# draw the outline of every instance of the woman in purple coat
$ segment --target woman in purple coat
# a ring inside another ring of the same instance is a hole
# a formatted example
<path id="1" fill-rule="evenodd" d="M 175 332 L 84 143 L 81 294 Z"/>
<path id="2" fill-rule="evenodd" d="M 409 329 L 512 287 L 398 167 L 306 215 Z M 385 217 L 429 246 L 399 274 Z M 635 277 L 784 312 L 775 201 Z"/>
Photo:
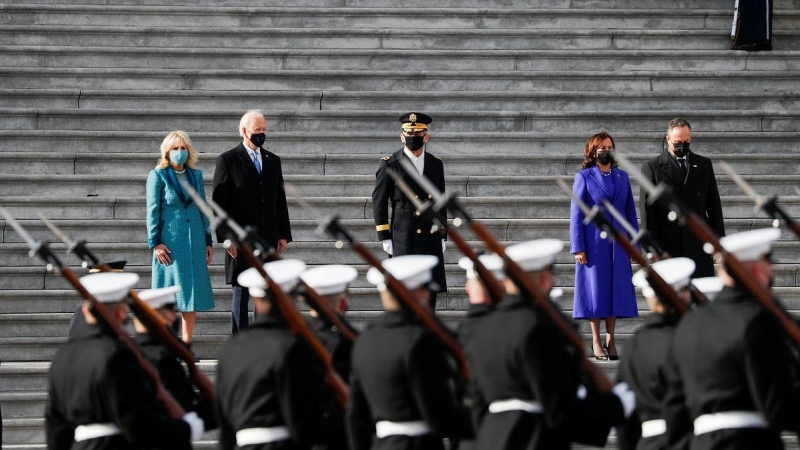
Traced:
<path id="1" fill-rule="evenodd" d="M 638 313 L 634 288 L 631 281 L 632 271 L 630 260 L 623 248 L 614 242 L 601 238 L 600 232 L 594 224 L 583 224 L 584 215 L 573 200 L 570 213 L 570 236 L 571 250 L 576 262 L 575 287 L 573 317 L 577 319 L 588 319 L 591 325 L 593 353 L 597 359 L 618 359 L 614 335 L 616 317 L 636 317 Z M 602 132 L 589 138 L 584 150 L 583 169 L 576 173 L 572 193 L 590 207 L 602 204 L 603 199 L 610 201 L 616 209 L 623 213 L 630 224 L 638 230 L 638 224 L 632 190 L 627 173 L 615 167 L 610 156 L 614 149 L 614 141 L 609 134 Z M 600 338 L 600 319 L 605 319 L 606 336 L 604 343 Z M 619 230 L 624 230 L 614 219 L 606 214 Z"/>

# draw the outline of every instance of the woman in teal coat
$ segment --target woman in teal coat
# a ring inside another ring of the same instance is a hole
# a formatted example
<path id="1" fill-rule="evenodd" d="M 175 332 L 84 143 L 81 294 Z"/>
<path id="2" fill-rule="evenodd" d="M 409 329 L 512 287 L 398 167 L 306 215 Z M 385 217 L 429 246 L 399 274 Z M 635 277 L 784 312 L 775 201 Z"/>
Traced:
<path id="1" fill-rule="evenodd" d="M 181 186 L 179 180 L 185 180 L 205 199 L 202 172 L 196 168 L 198 158 L 187 133 L 180 131 L 171 131 L 161 143 L 161 157 L 155 169 L 149 173 L 146 186 L 147 196 L 147 219 L 148 245 L 154 252 L 152 263 L 152 289 L 178 285 L 181 289 L 176 295 L 178 309 L 181 313 L 183 328 L 182 339 L 187 343 L 191 343 L 197 311 L 205 311 L 215 308 L 208 267 L 212 260 L 213 254 L 209 222 Z"/>

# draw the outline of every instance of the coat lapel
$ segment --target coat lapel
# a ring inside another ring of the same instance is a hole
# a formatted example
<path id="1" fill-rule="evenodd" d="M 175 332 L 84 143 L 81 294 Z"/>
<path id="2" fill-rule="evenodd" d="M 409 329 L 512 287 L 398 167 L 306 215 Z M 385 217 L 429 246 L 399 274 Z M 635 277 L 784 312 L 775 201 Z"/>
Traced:
<path id="1" fill-rule="evenodd" d="M 687 170 L 688 172 L 685 184 L 687 187 L 691 184 L 696 183 L 702 176 L 702 171 L 700 165 L 697 164 L 696 158 L 693 158 L 690 150 L 686 160 L 687 162 Z M 690 189 L 687 191 L 692 192 L 692 190 Z"/>
<path id="2" fill-rule="evenodd" d="M 174 172 L 170 167 L 165 170 L 166 174 L 166 178 L 167 182 L 176 194 L 183 204 L 189 204 L 187 195 L 183 189 L 180 185 Z M 187 175 L 189 172 L 187 169 Z"/>
<path id="3" fill-rule="evenodd" d="M 596 165 L 591 168 L 590 172 L 591 176 L 594 181 L 605 193 L 608 198 L 613 198 L 614 196 L 612 192 L 608 192 L 602 181 L 600 171 Z M 613 167 L 612 170 L 613 172 Z"/>
<path id="4" fill-rule="evenodd" d="M 667 150 L 663 150 L 659 160 L 659 169 L 671 178 L 674 182 L 680 186 L 683 186 L 685 181 L 681 176 L 679 167 L 675 159 L 671 156 Z"/>
<path id="5" fill-rule="evenodd" d="M 254 164 L 243 144 L 240 143 L 237 149 L 237 153 L 244 166 L 248 168 L 247 170 L 251 171 L 251 175 L 258 176 L 258 172 L 257 172 Z M 264 172 L 262 163 L 262 173 Z M 264 159 L 262 153 L 262 162 Z"/>

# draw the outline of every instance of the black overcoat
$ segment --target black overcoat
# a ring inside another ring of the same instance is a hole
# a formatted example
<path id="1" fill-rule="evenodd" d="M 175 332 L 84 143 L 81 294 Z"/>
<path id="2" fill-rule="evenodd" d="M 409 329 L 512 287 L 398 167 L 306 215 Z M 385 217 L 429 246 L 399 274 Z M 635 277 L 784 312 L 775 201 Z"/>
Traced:
<path id="1" fill-rule="evenodd" d="M 259 175 L 243 144 L 240 143 L 237 147 L 221 154 L 217 159 L 214 175 L 212 199 L 218 204 L 240 225 L 253 227 L 262 238 L 275 247 L 280 238 L 292 242 L 289 216 L 280 158 L 272 152 L 260 148 L 263 172 Z M 241 254 L 235 260 L 225 253 L 226 282 L 238 286 L 236 279 L 241 272 L 250 267 Z M 217 239 L 221 244 L 226 238 L 218 228 Z"/>
<path id="2" fill-rule="evenodd" d="M 654 184 L 665 183 L 679 199 L 706 221 L 712 230 L 720 237 L 725 236 L 722 208 L 718 189 L 712 164 L 709 159 L 691 152 L 687 156 L 688 173 L 685 180 L 681 180 L 680 167 L 666 148 L 659 156 L 644 163 L 642 167 L 642 174 Z M 669 210 L 657 203 L 652 205 L 647 204 L 648 195 L 645 189 L 640 189 L 640 212 L 642 224 L 672 257 L 688 257 L 696 263 L 696 268 L 692 278 L 714 276 L 713 258 L 703 250 L 703 243 L 686 227 L 680 226 L 677 221 L 670 221 L 668 217 Z"/>

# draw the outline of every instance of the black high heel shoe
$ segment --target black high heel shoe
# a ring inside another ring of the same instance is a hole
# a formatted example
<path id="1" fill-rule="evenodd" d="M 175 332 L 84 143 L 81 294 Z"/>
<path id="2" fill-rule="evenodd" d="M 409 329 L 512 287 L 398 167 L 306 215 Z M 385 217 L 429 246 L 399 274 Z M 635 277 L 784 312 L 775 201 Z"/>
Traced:
<path id="1" fill-rule="evenodd" d="M 608 346 L 607 344 L 603 344 L 603 347 L 605 351 L 608 356 L 608 359 L 614 361 L 619 360 L 619 355 L 610 355 L 609 351 Z"/>
<path id="2" fill-rule="evenodd" d="M 603 346 L 605 353 L 605 355 L 598 355 L 594 353 L 594 348 L 592 345 L 592 356 L 596 359 L 594 360 L 603 361 L 609 360 L 609 356 L 606 349 L 605 350 L 605 346 Z"/>

